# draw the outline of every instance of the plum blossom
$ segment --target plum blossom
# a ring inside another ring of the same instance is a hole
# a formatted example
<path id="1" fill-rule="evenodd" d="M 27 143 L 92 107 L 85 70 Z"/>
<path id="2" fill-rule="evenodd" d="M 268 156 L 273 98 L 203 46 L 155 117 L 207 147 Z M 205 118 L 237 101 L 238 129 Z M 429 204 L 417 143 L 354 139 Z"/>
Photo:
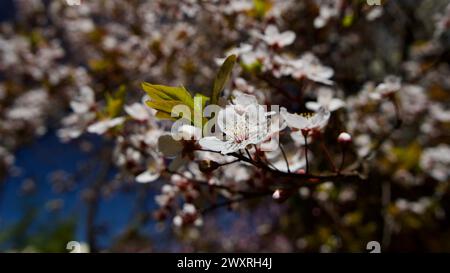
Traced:
<path id="1" fill-rule="evenodd" d="M 305 77 L 310 80 L 316 82 L 328 85 L 332 85 L 333 81 L 329 79 L 334 76 L 334 71 L 332 68 L 324 66 L 320 63 L 319 59 L 311 53 L 306 53 L 300 58 L 296 60 L 290 60 L 289 63 L 290 69 L 288 70 L 290 75 L 295 79 L 301 79 Z"/>
<path id="2" fill-rule="evenodd" d="M 450 146 L 445 144 L 441 144 L 435 147 L 425 149 L 422 154 L 420 160 L 420 165 L 422 169 L 432 177 L 439 181 L 444 182 L 448 181 L 450 174 Z"/>
<path id="3" fill-rule="evenodd" d="M 217 124 L 219 128 L 225 135 L 225 142 L 215 136 L 210 136 L 200 139 L 199 143 L 203 148 L 215 151 L 219 151 L 223 154 L 227 154 L 235 152 L 241 149 L 245 149 L 248 145 L 261 143 L 269 138 L 275 132 L 271 131 L 274 126 L 269 125 L 270 120 L 269 116 L 272 113 L 267 113 L 262 105 L 259 105 L 255 97 L 250 95 L 242 94 L 234 99 L 234 104 L 229 105 L 218 113 L 218 120 Z"/>
<path id="4" fill-rule="evenodd" d="M 322 87 L 324 88 L 319 89 L 317 98 L 317 102 L 312 101 L 306 103 L 306 108 L 313 111 L 317 111 L 322 107 L 323 107 L 331 112 L 335 111 L 343 107 L 345 104 L 343 100 L 337 98 L 333 98 L 333 92 L 331 89 Z"/>
<path id="5" fill-rule="evenodd" d="M 227 14 L 231 14 L 235 13 L 246 12 L 252 9 L 253 8 L 253 4 L 252 1 L 248 0 L 231 0 L 224 8 L 224 12 Z"/>
<path id="6" fill-rule="evenodd" d="M 296 34 L 292 31 L 279 32 L 278 28 L 274 25 L 270 25 L 265 29 L 264 34 L 256 33 L 255 34 L 257 37 L 261 39 L 271 47 L 282 48 L 289 45 L 293 43 L 296 37 Z"/>
<path id="7" fill-rule="evenodd" d="M 384 11 L 382 7 L 374 7 L 376 8 L 372 8 L 366 15 L 366 19 L 369 21 L 373 21 L 382 16 L 383 16 Z"/>
<path id="8" fill-rule="evenodd" d="M 287 126 L 295 130 L 300 130 L 306 133 L 311 133 L 319 131 L 324 128 L 327 124 L 330 117 L 330 111 L 322 107 L 318 111 L 317 113 L 310 115 L 302 115 L 289 113 L 285 108 L 281 109 L 280 113 L 282 117 L 286 122 Z"/>
<path id="9" fill-rule="evenodd" d="M 87 128 L 87 132 L 101 135 L 108 131 L 110 129 L 120 125 L 125 121 L 125 117 L 118 117 L 114 118 L 109 118 L 96 122 L 92 124 Z"/>
<path id="10" fill-rule="evenodd" d="M 225 60 L 228 56 L 235 55 L 238 57 L 241 55 L 251 52 L 253 50 L 253 46 L 250 44 L 245 43 L 241 43 L 238 47 L 233 48 L 229 50 L 225 53 L 225 58 L 217 58 L 216 60 L 216 64 L 218 65 L 222 65 Z"/>
<path id="11" fill-rule="evenodd" d="M 160 175 L 164 168 L 164 166 L 162 158 L 157 155 L 156 153 L 152 152 L 149 157 L 147 168 L 145 171 L 136 176 L 136 182 L 141 183 L 147 183 L 155 181 L 160 177 Z"/>
<path id="12" fill-rule="evenodd" d="M 36 90 L 31 90 L 21 96 L 17 99 L 12 107 L 6 112 L 6 117 L 10 119 L 15 120 L 31 121 L 40 117 L 42 118 L 45 112 L 45 110 L 48 104 L 48 96 L 46 91 L 42 89 L 34 89 Z"/>
<path id="13" fill-rule="evenodd" d="M 80 89 L 80 94 L 73 99 L 70 103 L 70 106 L 73 112 L 73 113 L 63 119 L 62 122 L 63 127 L 58 132 L 58 136 L 64 141 L 68 141 L 72 139 L 78 138 L 91 123 L 95 120 L 96 116 L 95 107 L 96 109 L 95 95 L 93 90 L 88 86 L 82 86 Z"/>
<path id="14" fill-rule="evenodd" d="M 400 104 L 402 109 L 405 114 L 406 118 L 411 117 L 412 120 L 414 117 L 421 113 L 426 109 L 428 105 L 428 101 L 426 93 L 423 87 L 415 85 L 404 85 L 399 93 L 400 97 Z"/>
<path id="15" fill-rule="evenodd" d="M 93 90 L 88 86 L 82 86 L 80 89 L 80 94 L 71 101 L 70 104 L 71 107 L 74 112 L 80 114 L 86 113 L 95 108 L 96 103 L 95 100 L 95 95 Z"/>
<path id="16" fill-rule="evenodd" d="M 125 111 L 129 116 L 138 121 L 149 121 L 152 116 L 149 111 L 149 109 L 140 103 L 134 103 L 131 105 L 126 105 L 124 108 Z"/>
<path id="17" fill-rule="evenodd" d="M 328 22 L 331 18 L 333 18 L 338 17 L 340 13 L 340 9 L 342 5 L 342 0 L 316 0 L 316 1 L 319 6 L 319 16 L 315 18 L 314 22 L 314 26 L 317 28 L 323 28 Z"/>
<path id="18" fill-rule="evenodd" d="M 438 38 L 440 36 L 444 33 L 449 29 L 450 21 L 450 4 L 448 4 L 442 14 L 439 14 L 434 18 L 436 22 L 435 23 L 435 28 L 434 37 Z"/>
<path id="19" fill-rule="evenodd" d="M 388 97 L 393 94 L 400 90 L 402 86 L 401 84 L 401 80 L 399 77 L 393 76 L 391 75 L 386 77 L 383 83 L 379 84 L 371 94 L 370 92 L 370 97 L 375 100 L 380 100 L 380 99 Z"/>
<path id="20" fill-rule="evenodd" d="M 440 122 L 450 122 L 450 111 L 445 109 L 442 104 L 437 103 L 433 103 L 430 107 L 430 111 L 431 117 Z"/>
<path id="21" fill-rule="evenodd" d="M 203 223 L 203 221 L 194 205 L 187 203 L 186 202 L 183 206 L 182 210 L 174 217 L 173 222 L 176 227 L 180 227 L 184 224 L 192 223 L 196 226 L 201 226 Z"/>

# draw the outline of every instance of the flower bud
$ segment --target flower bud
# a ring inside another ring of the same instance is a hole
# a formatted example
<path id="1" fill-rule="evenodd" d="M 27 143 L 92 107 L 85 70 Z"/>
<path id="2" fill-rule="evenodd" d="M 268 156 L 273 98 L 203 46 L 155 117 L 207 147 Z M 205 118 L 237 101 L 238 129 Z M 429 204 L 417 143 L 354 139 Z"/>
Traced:
<path id="1" fill-rule="evenodd" d="M 345 132 L 343 132 L 339 134 L 338 138 L 338 142 L 341 143 L 350 143 L 352 140 L 352 138 L 350 134 Z"/>
<path id="2" fill-rule="evenodd" d="M 292 191 L 283 189 L 276 189 L 272 195 L 272 198 L 276 201 L 280 203 L 284 202 L 285 201 L 292 195 Z"/>

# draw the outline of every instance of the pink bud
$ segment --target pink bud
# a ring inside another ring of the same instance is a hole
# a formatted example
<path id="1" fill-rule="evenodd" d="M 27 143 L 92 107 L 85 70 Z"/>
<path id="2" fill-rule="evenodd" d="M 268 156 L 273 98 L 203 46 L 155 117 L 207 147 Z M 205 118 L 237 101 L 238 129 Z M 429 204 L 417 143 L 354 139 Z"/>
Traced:
<path id="1" fill-rule="evenodd" d="M 350 134 L 345 132 L 343 132 L 339 134 L 338 138 L 338 142 L 341 143 L 348 143 L 352 141 L 352 138 Z"/>
<path id="2" fill-rule="evenodd" d="M 275 200 L 279 200 L 281 197 L 281 190 L 278 189 L 273 193 L 272 198 Z"/>

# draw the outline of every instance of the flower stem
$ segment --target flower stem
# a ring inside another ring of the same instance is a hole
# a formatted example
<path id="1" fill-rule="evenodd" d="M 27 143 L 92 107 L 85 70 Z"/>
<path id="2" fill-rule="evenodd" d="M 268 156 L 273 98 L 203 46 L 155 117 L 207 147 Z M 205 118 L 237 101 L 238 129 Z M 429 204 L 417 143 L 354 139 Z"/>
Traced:
<path id="1" fill-rule="evenodd" d="M 280 142 L 279 145 L 279 146 L 285 161 L 288 173 L 291 173 L 289 163 L 285 152 Z"/>
<path id="2" fill-rule="evenodd" d="M 308 149 L 307 134 L 303 134 L 304 139 L 305 143 L 304 148 L 305 152 L 306 168 L 306 174 L 309 174 L 309 168 L 308 153 Z"/>
<path id="3" fill-rule="evenodd" d="M 346 145 L 344 145 L 342 149 L 342 154 L 340 166 L 338 170 L 337 171 L 338 174 L 340 174 L 344 166 L 346 152 L 347 148 L 346 150 Z"/>

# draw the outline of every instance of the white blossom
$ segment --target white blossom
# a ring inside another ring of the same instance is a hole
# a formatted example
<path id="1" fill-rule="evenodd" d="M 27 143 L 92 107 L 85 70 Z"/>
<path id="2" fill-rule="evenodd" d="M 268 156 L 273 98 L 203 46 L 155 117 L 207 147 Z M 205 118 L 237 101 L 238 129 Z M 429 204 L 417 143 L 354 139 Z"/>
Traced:
<path id="1" fill-rule="evenodd" d="M 401 85 L 401 80 L 399 77 L 393 76 L 392 75 L 386 77 L 383 83 L 379 84 L 371 94 L 370 92 L 370 97 L 375 100 L 379 100 L 386 97 L 391 95 L 400 90 L 402 86 Z"/>
<path id="2" fill-rule="evenodd" d="M 450 174 L 450 146 L 445 144 L 441 144 L 435 147 L 425 149 L 422 154 L 420 160 L 420 165 L 422 169 L 432 177 L 439 181 L 444 182 L 448 181 Z"/>
<path id="3" fill-rule="evenodd" d="M 118 118 L 106 119 L 102 120 L 95 123 L 91 125 L 86 130 L 90 133 L 99 134 L 99 135 L 103 134 L 110 129 L 122 124 L 125 120 L 125 118 L 123 117 L 116 117 Z"/>
<path id="4" fill-rule="evenodd" d="M 263 106 L 259 105 L 254 96 L 242 94 L 234 100 L 234 104 L 229 105 L 218 113 L 218 120 L 217 124 L 219 128 L 225 135 L 225 141 L 222 140 L 214 136 L 204 137 L 199 142 L 203 148 L 215 151 L 219 151 L 223 154 L 233 153 L 241 149 L 245 149 L 249 144 L 258 144 L 266 140 L 273 132 L 270 131 L 273 126 L 269 126 L 270 119 L 267 117 L 271 114 L 266 112 Z"/>
<path id="5" fill-rule="evenodd" d="M 317 111 L 322 107 L 323 107 L 331 112 L 335 111 L 343 107 L 345 104 L 343 100 L 337 98 L 333 98 L 333 91 L 330 89 L 323 87 L 319 89 L 317 98 L 317 102 L 311 101 L 306 103 L 306 108 L 313 111 Z"/>
<path id="6" fill-rule="evenodd" d="M 310 53 L 306 53 L 300 58 L 296 60 L 290 60 L 289 63 L 290 69 L 288 70 L 292 77 L 296 79 L 301 79 L 305 77 L 311 81 L 318 82 L 324 84 L 329 85 L 333 84 L 333 81 L 329 79 L 334 76 L 334 71 L 332 68 L 328 67 L 322 65 L 317 57 Z"/>
<path id="7" fill-rule="evenodd" d="M 262 39 L 265 42 L 270 46 L 274 46 L 278 48 L 282 48 L 289 45 L 293 43 L 296 37 L 295 33 L 292 31 L 279 32 L 278 28 L 274 25 L 270 25 L 265 29 L 264 34 L 256 33 L 255 34 L 258 38 Z"/>
<path id="8" fill-rule="evenodd" d="M 134 119 L 140 121 L 145 121 L 149 120 L 152 116 L 149 111 L 147 107 L 146 107 L 140 103 L 134 103 L 131 105 L 126 105 L 124 108 L 125 112 L 129 115 Z"/>
<path id="9" fill-rule="evenodd" d="M 286 122 L 287 126 L 292 129 L 310 132 L 315 131 L 319 131 L 326 126 L 330 117 L 330 112 L 323 107 L 318 110 L 317 113 L 310 115 L 302 115 L 289 113 L 285 108 L 282 108 L 280 113 Z"/>

